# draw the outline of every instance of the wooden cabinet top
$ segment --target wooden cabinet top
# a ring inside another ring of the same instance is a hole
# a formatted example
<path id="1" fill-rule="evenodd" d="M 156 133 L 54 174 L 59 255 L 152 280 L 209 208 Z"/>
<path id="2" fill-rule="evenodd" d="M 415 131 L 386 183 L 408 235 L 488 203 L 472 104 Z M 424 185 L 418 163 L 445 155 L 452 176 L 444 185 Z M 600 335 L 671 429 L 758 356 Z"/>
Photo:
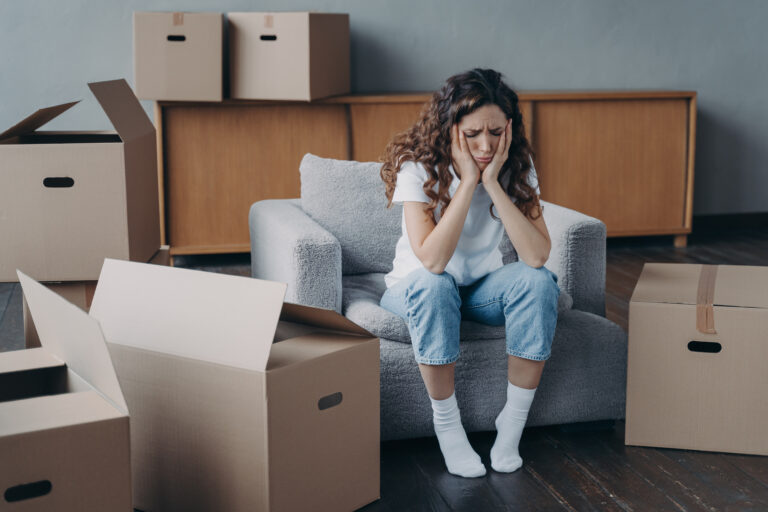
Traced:
<path id="1" fill-rule="evenodd" d="M 546 91 L 518 91 L 520 101 L 567 101 L 590 100 L 657 99 L 677 99 L 682 98 L 695 99 L 697 93 L 693 91 L 645 90 L 628 90 L 624 91 L 610 90 L 569 91 L 550 90 Z M 409 92 L 405 93 L 356 94 L 336 96 L 317 100 L 311 102 L 295 101 L 260 100 L 242 100 L 226 99 L 221 102 L 205 102 L 163 101 L 157 102 L 161 106 L 179 106 L 187 104 L 193 104 L 197 106 L 209 104 L 213 106 L 222 105 L 231 105 L 240 106 L 248 104 L 260 105 L 267 104 L 349 104 L 372 103 L 423 103 L 429 100 L 432 92 Z"/>

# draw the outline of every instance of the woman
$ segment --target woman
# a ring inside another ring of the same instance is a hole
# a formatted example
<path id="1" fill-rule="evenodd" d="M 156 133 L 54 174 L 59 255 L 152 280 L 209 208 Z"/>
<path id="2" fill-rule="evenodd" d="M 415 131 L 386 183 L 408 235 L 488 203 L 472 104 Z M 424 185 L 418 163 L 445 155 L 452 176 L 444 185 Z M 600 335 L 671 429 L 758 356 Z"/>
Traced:
<path id="1" fill-rule="evenodd" d="M 469 443 L 461 422 L 454 391 L 454 367 L 459 355 L 459 326 L 462 319 L 493 325 L 505 325 L 508 366 L 507 403 L 496 418 L 497 436 L 490 454 L 493 470 L 510 473 L 522 466 L 517 447 L 546 360 L 549 356 L 556 322 L 559 290 L 555 275 L 543 267 L 552 246 L 540 207 L 538 185 L 516 95 L 502 80 L 500 73 L 489 69 L 476 69 L 451 77 L 425 107 L 413 128 L 397 136 L 388 146 L 381 173 L 389 203 L 403 203 L 402 235 L 398 242 L 392 271 L 385 277 L 387 288 L 380 305 L 407 320 L 415 356 L 432 404 L 435 430 L 449 473 L 465 477 L 480 477 L 487 471 Z M 504 229 L 519 255 L 519 262 L 503 265 L 499 246 Z"/>

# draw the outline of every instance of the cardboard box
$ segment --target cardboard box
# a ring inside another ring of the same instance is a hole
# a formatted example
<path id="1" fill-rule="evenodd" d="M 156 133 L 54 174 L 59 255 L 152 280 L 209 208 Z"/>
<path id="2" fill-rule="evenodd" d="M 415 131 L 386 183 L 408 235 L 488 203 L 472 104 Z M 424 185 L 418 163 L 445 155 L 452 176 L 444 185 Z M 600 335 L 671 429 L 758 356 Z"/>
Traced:
<path id="1" fill-rule="evenodd" d="M 371 334 L 335 312 L 283 303 L 286 284 L 226 275 L 106 259 L 89 313 L 101 323 L 131 415 L 132 461 L 134 472 L 134 506 L 142 510 L 216 510 L 239 511 L 266 510 L 354 510 L 379 498 L 379 342 Z"/>
<path id="2" fill-rule="evenodd" d="M 97 281 L 77 281 L 73 282 L 62 282 L 44 283 L 48 288 L 84 311 L 88 313 L 95 291 Z M 30 312 L 26 300 L 22 299 L 23 319 L 23 324 L 26 349 L 40 347 L 41 343 Z M 163 246 L 148 263 L 166 266 L 170 266 L 170 255 L 168 246 Z"/>
<path id="3" fill-rule="evenodd" d="M 230 97 L 239 99 L 300 100 L 306 101 L 329 96 L 350 93 L 350 59 L 349 14 L 339 14 L 304 12 L 240 12 L 228 13 L 230 90 Z"/>
<path id="4" fill-rule="evenodd" d="M 152 100 L 203 101 L 222 101 L 223 55 L 223 15 L 219 13 L 147 12 L 133 12 L 134 74 L 137 98 Z"/>
<path id="5" fill-rule="evenodd" d="M 630 301 L 626 427 L 625 444 L 768 455 L 768 374 L 765 370 L 768 352 L 765 334 L 768 330 L 768 267 L 650 263 L 645 265 Z"/>
<path id="6" fill-rule="evenodd" d="M 39 330 L 44 348 L 0 353 L 0 494 L 0 509 L 11 511 L 37 511 L 132 510 L 129 420 L 127 409 L 98 322 L 37 282 L 20 273 L 21 285 Z"/>
<path id="7" fill-rule="evenodd" d="M 156 144 L 154 127 L 125 81 L 117 80 L 88 84 L 91 90 L 118 132 L 41 132 L 35 130 L 76 103 L 69 103 L 40 110 L 0 135 L 0 276 L 0 282 L 17 281 L 16 268 L 42 281 L 78 281 L 97 280 L 104 257 L 120 258 L 146 262 L 154 255 L 160 245 Z"/>

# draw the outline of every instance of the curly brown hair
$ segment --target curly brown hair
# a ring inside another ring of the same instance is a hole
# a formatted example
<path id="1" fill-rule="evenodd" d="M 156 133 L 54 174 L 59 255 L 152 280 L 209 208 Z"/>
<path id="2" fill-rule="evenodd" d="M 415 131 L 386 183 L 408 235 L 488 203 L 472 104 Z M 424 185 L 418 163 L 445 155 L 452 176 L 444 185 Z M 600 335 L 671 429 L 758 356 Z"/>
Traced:
<path id="1" fill-rule="evenodd" d="M 451 127 L 465 116 L 486 105 L 497 105 L 511 122 L 512 140 L 509 148 L 508 157 L 499 173 L 499 182 L 510 197 L 515 198 L 517 207 L 531 220 L 540 217 L 540 205 L 535 190 L 528 184 L 528 177 L 532 167 L 531 158 L 533 153 L 525 132 L 517 94 L 503 81 L 500 73 L 494 70 L 477 68 L 448 78 L 444 85 L 423 108 L 417 121 L 411 128 L 395 136 L 386 149 L 380 174 L 385 184 L 389 208 L 391 206 L 398 173 L 403 164 L 410 161 L 422 163 L 429 176 L 422 188 L 430 200 L 427 210 L 434 218 L 438 204 L 443 212 L 450 202 L 449 189 L 453 177 L 449 170 L 451 162 Z M 432 189 L 438 183 L 437 193 Z"/>

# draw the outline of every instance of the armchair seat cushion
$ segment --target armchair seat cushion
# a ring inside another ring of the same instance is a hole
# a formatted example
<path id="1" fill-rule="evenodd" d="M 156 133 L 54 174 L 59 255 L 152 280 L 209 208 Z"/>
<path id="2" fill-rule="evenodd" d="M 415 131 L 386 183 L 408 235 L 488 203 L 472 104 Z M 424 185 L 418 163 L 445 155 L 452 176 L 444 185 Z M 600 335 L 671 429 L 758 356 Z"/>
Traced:
<path id="1" fill-rule="evenodd" d="M 378 337 L 405 343 L 411 343 L 407 325 L 404 320 L 380 306 L 379 301 L 385 290 L 384 273 L 366 273 L 368 274 L 348 275 L 342 277 L 342 313 L 351 320 Z M 476 340 L 505 339 L 504 326 L 491 326 L 469 321 L 463 321 L 461 325 L 460 341 Z M 558 314 L 572 307 L 572 299 L 565 291 L 561 291 L 558 303 Z"/>

